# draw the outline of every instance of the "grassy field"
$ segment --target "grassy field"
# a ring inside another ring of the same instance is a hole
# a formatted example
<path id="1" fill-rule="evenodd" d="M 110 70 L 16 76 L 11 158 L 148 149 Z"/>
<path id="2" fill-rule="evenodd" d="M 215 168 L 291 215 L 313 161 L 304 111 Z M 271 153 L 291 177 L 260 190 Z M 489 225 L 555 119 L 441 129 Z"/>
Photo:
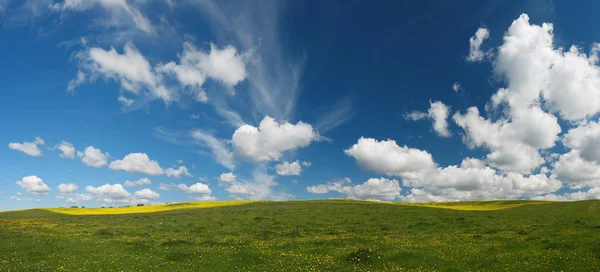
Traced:
<path id="1" fill-rule="evenodd" d="M 243 205 L 215 205 L 197 209 L 188 205 L 179 209 L 169 207 L 166 211 L 122 214 L 88 215 L 65 214 L 66 210 L 31 210 L 0 213 L 0 271 L 356 271 L 598 271 L 600 267 L 600 201 L 567 202 L 563 203 L 517 201 L 423 204 L 428 207 L 343 200 L 266 202 L 238 203 Z M 83 214 L 98 210 L 119 210 L 117 209 L 71 209 Z"/>

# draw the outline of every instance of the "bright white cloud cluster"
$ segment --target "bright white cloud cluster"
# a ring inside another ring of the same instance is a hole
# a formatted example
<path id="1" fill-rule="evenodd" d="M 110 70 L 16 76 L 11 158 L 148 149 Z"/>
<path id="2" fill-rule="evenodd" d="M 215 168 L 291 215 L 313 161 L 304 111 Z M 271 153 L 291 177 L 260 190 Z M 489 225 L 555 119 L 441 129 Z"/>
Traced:
<path id="1" fill-rule="evenodd" d="M 161 99 L 167 104 L 179 100 L 179 95 L 188 94 L 201 102 L 206 102 L 208 98 L 203 86 L 207 79 L 212 79 L 222 84 L 233 94 L 233 87 L 246 78 L 245 58 L 243 54 L 239 54 L 236 48 L 232 46 L 227 46 L 221 49 L 211 43 L 210 51 L 206 53 L 199 50 L 187 41 L 184 45 L 184 50 L 180 57 L 180 63 L 171 62 L 154 66 L 147 59 L 132 43 L 126 43 L 121 54 L 114 48 L 107 50 L 97 47 L 93 47 L 79 54 L 81 68 L 76 78 L 71 81 L 67 90 L 71 92 L 80 85 L 88 81 L 101 77 L 118 81 L 125 92 L 133 96 L 146 95 L 152 98 Z M 178 92 L 176 87 L 167 86 L 162 76 L 173 75 L 186 92 Z M 131 106 L 135 101 L 121 93 L 118 99 L 124 106 Z M 148 93 L 141 93 L 144 89 Z"/>
<path id="2" fill-rule="evenodd" d="M 55 148 L 61 151 L 60 157 L 65 158 L 74 159 L 76 150 L 74 146 L 70 143 L 63 141 L 62 142 L 56 145 Z"/>
<path id="3" fill-rule="evenodd" d="M 58 185 L 59 193 L 62 195 L 70 195 L 77 191 L 79 187 L 75 184 L 71 183 L 62 183 Z"/>
<path id="4" fill-rule="evenodd" d="M 37 157 L 41 156 L 43 154 L 42 153 L 38 147 L 38 145 L 44 145 L 45 143 L 43 139 L 39 137 L 36 137 L 34 142 L 14 143 L 9 143 L 8 146 L 10 149 L 20 151 L 30 156 Z"/>
<path id="5" fill-rule="evenodd" d="M 344 194 L 349 198 L 384 201 L 392 201 L 398 198 L 402 189 L 398 181 L 394 179 L 391 180 L 386 178 L 371 178 L 362 184 L 352 186 L 350 179 L 346 178 L 346 179 L 325 184 L 320 184 L 307 187 L 307 192 L 318 194 L 324 194 L 332 191 Z"/>
<path id="6" fill-rule="evenodd" d="M 279 164 L 275 165 L 275 169 L 278 175 L 285 176 L 299 176 L 302 171 L 302 166 L 303 166 L 307 167 L 310 166 L 310 162 L 302 162 L 302 165 L 301 164 L 298 160 L 295 161 L 290 163 L 290 162 L 285 161 Z"/>
<path id="7" fill-rule="evenodd" d="M 216 199 L 211 195 L 212 191 L 208 185 L 203 183 L 198 182 L 189 186 L 185 184 L 179 184 L 169 183 L 171 184 L 162 183 L 159 185 L 159 189 L 164 191 L 177 190 L 190 194 L 193 194 L 192 199 L 198 201 L 207 201 Z"/>
<path id="8" fill-rule="evenodd" d="M 85 152 L 78 151 L 76 155 L 80 158 L 83 163 L 91 167 L 95 167 L 96 168 L 101 167 L 107 164 L 107 157 L 109 157 L 109 153 L 104 153 L 98 148 L 96 148 L 92 146 L 88 146 L 84 151 Z"/>
<path id="9" fill-rule="evenodd" d="M 189 173 L 188 169 L 184 166 L 180 166 L 178 169 L 170 168 L 166 169 L 165 172 L 165 173 L 167 177 L 171 177 L 180 178 L 181 176 L 192 177 L 193 177 L 193 175 Z"/>
<path id="10" fill-rule="evenodd" d="M 348 156 L 353 157 L 361 168 L 377 173 L 381 173 L 391 176 L 398 176 L 407 179 L 416 179 L 422 176 L 426 172 L 436 168 L 436 166 L 431 155 L 427 152 L 422 150 L 410 148 L 406 146 L 402 147 L 396 144 L 394 140 L 379 141 L 371 138 L 365 138 L 361 137 L 357 143 L 344 151 Z"/>
<path id="11" fill-rule="evenodd" d="M 23 177 L 20 181 L 15 182 L 18 185 L 27 192 L 31 194 L 38 195 L 47 195 L 51 190 L 43 181 L 42 179 L 34 175 L 30 176 Z"/>
<path id="12" fill-rule="evenodd" d="M 206 53 L 197 49 L 192 43 L 185 42 L 183 52 L 180 56 L 180 63 L 171 62 L 157 67 L 157 71 L 161 73 L 174 75 L 182 86 L 187 87 L 195 96 L 196 100 L 203 102 L 208 100 L 206 93 L 202 88 L 206 80 L 210 78 L 222 83 L 233 92 L 233 87 L 246 78 L 245 58 L 243 54 L 239 54 L 236 48 L 232 46 L 227 46 L 222 49 L 213 44 L 210 45 L 210 52 Z"/>
<path id="13" fill-rule="evenodd" d="M 311 142 L 320 140 L 319 134 L 313 130 L 311 125 L 300 121 L 296 125 L 285 121 L 280 123 L 267 115 L 260 123 L 258 128 L 250 125 L 244 125 L 238 128 L 234 133 L 231 141 L 236 154 L 251 161 L 257 162 L 275 160 L 279 160 L 284 151 L 292 150 L 308 146 Z"/>
<path id="14" fill-rule="evenodd" d="M 110 163 L 109 168 L 116 170 L 123 170 L 129 172 L 136 172 L 145 174 L 150 175 L 161 175 L 165 172 L 163 170 L 157 162 L 150 159 L 147 154 L 143 153 L 130 153 L 120 160 L 115 160 Z"/>
<path id="15" fill-rule="evenodd" d="M 227 172 L 229 173 L 224 173 L 219 176 L 219 181 L 222 183 L 233 183 L 237 181 L 237 179 L 236 175 L 231 172 Z"/>
<path id="16" fill-rule="evenodd" d="M 92 198 L 96 198 L 96 201 L 108 203 L 131 203 L 136 204 L 140 203 L 145 204 L 153 200 L 159 199 L 160 195 L 156 192 L 150 189 L 145 188 L 135 192 L 132 194 L 127 191 L 121 184 L 107 184 L 109 183 L 97 187 L 91 186 L 86 186 L 85 189 L 89 194 L 76 194 L 75 197 L 80 199 L 80 201 L 88 201 Z"/>

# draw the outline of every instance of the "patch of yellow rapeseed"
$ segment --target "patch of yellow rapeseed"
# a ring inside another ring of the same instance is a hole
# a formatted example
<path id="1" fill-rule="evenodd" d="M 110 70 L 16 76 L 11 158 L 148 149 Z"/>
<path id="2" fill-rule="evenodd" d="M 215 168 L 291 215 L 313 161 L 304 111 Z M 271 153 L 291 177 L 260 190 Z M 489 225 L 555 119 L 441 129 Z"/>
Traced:
<path id="1" fill-rule="evenodd" d="M 241 200 L 239 201 L 224 201 L 202 202 L 188 202 L 182 203 L 164 204 L 145 206 L 122 207 L 112 208 L 46 208 L 48 211 L 72 215 L 95 215 L 118 214 L 145 213 L 166 211 L 180 209 L 201 208 L 218 207 L 225 206 L 242 205 L 261 201 L 245 200 Z"/>

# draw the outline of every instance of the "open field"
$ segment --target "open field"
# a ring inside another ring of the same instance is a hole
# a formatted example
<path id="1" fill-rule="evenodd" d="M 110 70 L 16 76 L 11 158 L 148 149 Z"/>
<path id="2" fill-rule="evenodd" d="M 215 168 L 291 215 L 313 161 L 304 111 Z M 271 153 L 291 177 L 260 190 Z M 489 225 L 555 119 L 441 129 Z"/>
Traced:
<path id="1" fill-rule="evenodd" d="M 428 207 L 343 200 L 238 203 L 234 205 L 207 205 L 196 209 L 186 203 L 185 208 L 163 207 L 167 211 L 153 212 L 135 207 L 129 208 L 128 212 L 139 209 L 145 213 L 86 215 L 63 214 L 72 210 L 82 213 L 99 210 L 117 210 L 125 208 L 50 210 L 31 210 L 0 213 L 0 271 L 237 271 L 443 271 L 597 271 L 600 266 L 600 201 L 564 202 L 538 202 L 516 201 L 422 204 Z"/>

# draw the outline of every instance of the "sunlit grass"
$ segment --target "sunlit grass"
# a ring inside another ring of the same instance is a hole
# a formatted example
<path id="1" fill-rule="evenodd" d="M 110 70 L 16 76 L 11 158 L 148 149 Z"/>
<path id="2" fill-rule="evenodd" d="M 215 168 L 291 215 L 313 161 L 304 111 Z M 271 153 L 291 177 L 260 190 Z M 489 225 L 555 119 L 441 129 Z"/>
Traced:
<path id="1" fill-rule="evenodd" d="M 43 210 L 59 213 L 73 215 L 86 215 L 121 214 L 144 213 L 158 212 L 181 209 L 203 208 L 229 206 L 242 205 L 261 201 L 247 200 L 240 200 L 238 201 L 224 201 L 202 202 L 186 202 L 167 204 L 163 204 L 144 206 L 121 207 L 111 208 L 106 207 L 104 208 L 47 208 Z"/>
<path id="2" fill-rule="evenodd" d="M 38 209 L 0 213 L 0 271 L 483 271 L 597 271 L 600 266 L 600 246 L 597 239 L 600 228 L 600 201 L 561 202 L 489 201 L 445 203 L 395 203 L 347 200 L 318 200 L 314 201 L 269 201 L 252 203 L 236 202 L 180 203 L 165 206 L 172 210 L 156 212 L 162 206 L 92 209 L 62 209 L 74 212 L 133 210 L 130 214 L 73 215 Z"/>

